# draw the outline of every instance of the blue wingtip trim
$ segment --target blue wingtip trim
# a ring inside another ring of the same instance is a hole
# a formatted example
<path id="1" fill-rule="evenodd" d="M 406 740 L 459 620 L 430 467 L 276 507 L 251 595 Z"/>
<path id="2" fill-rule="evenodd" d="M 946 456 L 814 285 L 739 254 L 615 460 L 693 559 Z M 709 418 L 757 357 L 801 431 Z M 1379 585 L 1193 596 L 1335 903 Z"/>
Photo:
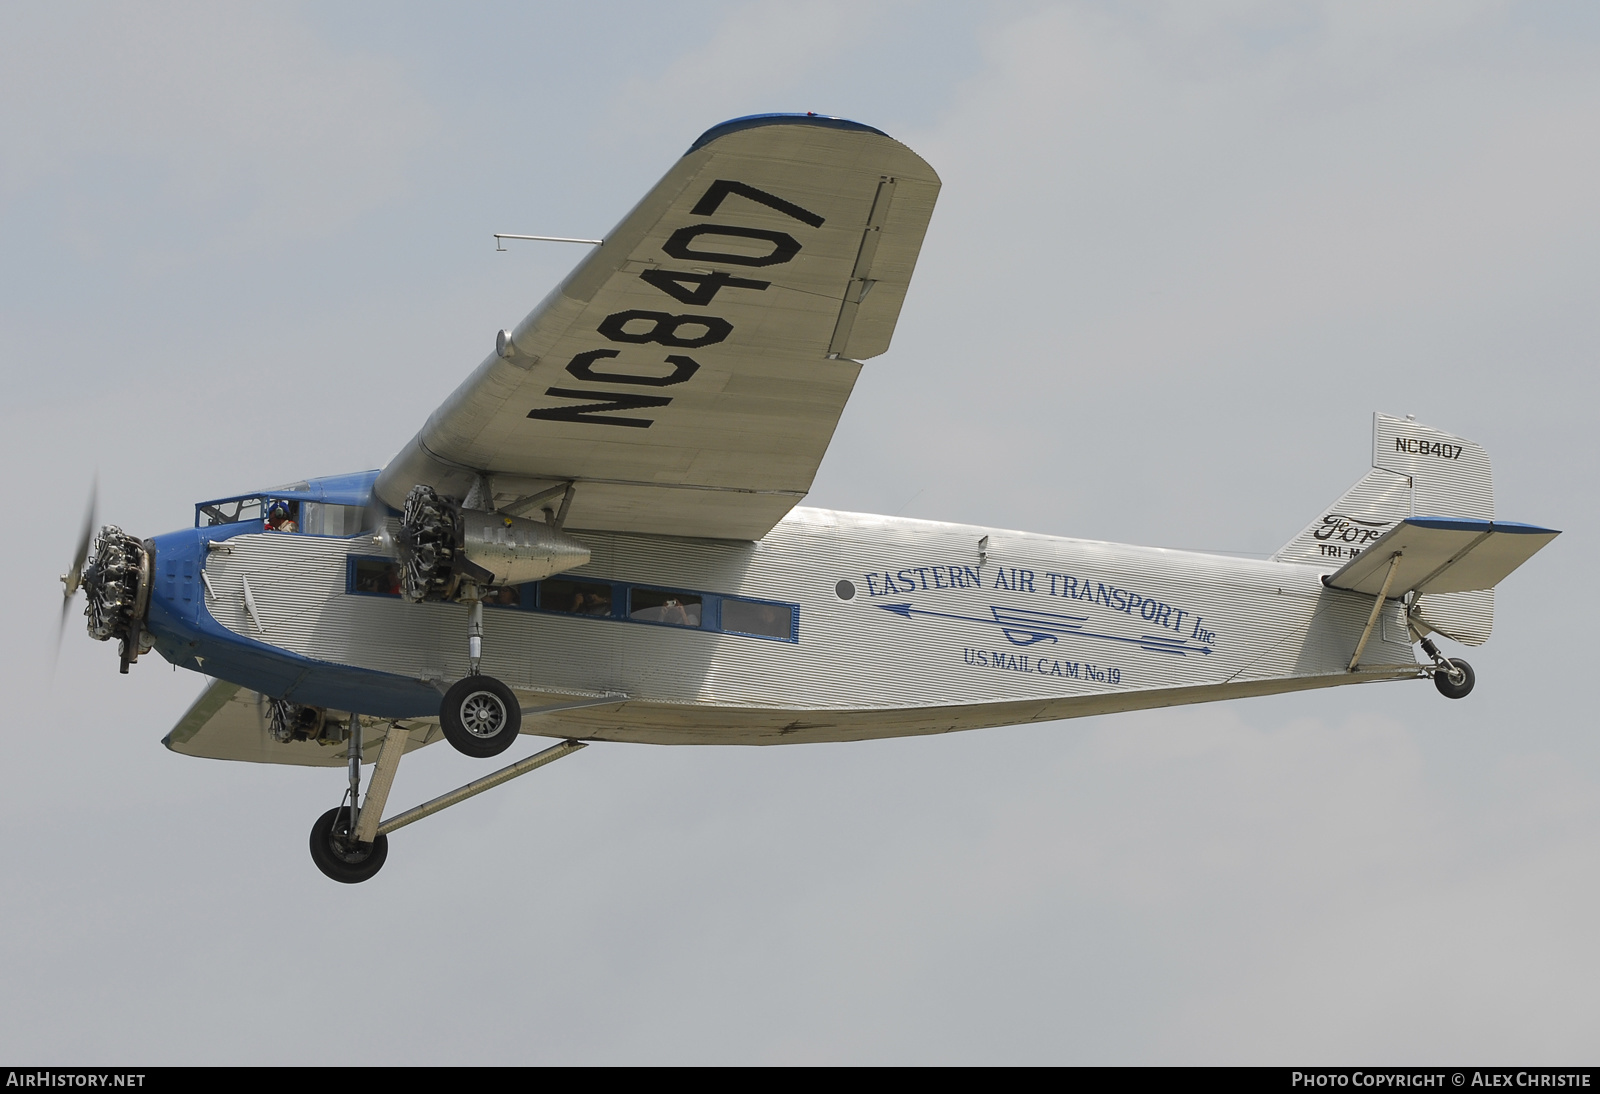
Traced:
<path id="1" fill-rule="evenodd" d="M 1511 534 L 1534 534 L 1559 535 L 1560 531 L 1523 523 L 1495 521 L 1472 518 L 1412 517 L 1405 522 L 1416 526 L 1447 530 L 1510 533 Z"/>
<path id="2" fill-rule="evenodd" d="M 1513 522 L 1493 521 L 1493 531 L 1517 534 L 1545 534 L 1560 535 L 1559 531 L 1529 524 Z"/>
<path id="3" fill-rule="evenodd" d="M 707 130 L 693 143 L 685 154 L 691 153 L 719 138 L 741 130 L 776 125 L 807 125 L 871 133 L 883 136 L 889 136 L 873 127 L 847 119 L 810 113 L 769 113 L 744 116 L 726 121 Z"/>

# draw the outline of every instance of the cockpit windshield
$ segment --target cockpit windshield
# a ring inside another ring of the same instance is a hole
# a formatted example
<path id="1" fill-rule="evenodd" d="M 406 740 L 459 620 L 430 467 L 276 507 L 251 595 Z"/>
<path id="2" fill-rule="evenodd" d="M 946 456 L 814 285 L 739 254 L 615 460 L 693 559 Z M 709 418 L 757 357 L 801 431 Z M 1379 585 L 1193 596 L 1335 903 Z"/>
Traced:
<path id="1" fill-rule="evenodd" d="M 250 496 L 203 503 L 196 506 L 196 527 L 209 527 L 239 523 L 245 521 L 259 521 L 263 518 L 261 496 Z"/>
<path id="2" fill-rule="evenodd" d="M 362 531 L 366 511 L 362 505 L 342 504 L 268 494 L 204 502 L 196 505 L 196 527 L 204 528 L 258 521 L 264 531 L 343 537 L 353 536 Z"/>

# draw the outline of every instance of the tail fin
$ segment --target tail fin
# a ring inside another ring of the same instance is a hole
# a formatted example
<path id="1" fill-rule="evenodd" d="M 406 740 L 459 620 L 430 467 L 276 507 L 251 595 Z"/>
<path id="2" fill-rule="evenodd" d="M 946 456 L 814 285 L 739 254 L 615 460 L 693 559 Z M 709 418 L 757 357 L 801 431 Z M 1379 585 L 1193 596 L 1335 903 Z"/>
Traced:
<path id="1" fill-rule="evenodd" d="M 1372 470 L 1274 555 L 1273 560 L 1340 567 L 1404 518 L 1412 516 L 1494 519 L 1494 501 L 1491 462 L 1486 452 L 1475 443 L 1404 418 L 1374 414 Z M 1493 623 L 1493 590 L 1430 595 L 1413 607 L 1412 616 L 1426 628 L 1468 645 L 1479 645 L 1488 639 Z"/>

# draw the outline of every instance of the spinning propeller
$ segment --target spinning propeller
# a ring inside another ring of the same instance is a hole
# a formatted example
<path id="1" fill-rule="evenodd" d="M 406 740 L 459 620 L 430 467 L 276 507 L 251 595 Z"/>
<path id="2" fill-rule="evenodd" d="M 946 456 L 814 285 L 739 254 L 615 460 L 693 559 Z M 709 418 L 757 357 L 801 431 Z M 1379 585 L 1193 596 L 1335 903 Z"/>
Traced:
<path id="1" fill-rule="evenodd" d="M 57 639 L 52 667 L 54 672 L 54 661 L 58 660 L 67 616 L 73 599 L 81 585 L 84 568 L 92 542 L 96 518 L 98 485 L 97 476 L 92 485 L 83 525 L 70 568 L 60 579 L 64 587 L 62 608 L 58 623 Z"/>

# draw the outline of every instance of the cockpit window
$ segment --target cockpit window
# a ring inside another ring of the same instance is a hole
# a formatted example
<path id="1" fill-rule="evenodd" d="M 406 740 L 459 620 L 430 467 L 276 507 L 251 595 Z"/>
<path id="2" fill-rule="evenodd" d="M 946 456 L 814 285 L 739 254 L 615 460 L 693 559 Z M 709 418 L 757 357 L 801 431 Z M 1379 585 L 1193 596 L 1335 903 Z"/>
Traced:
<path id="1" fill-rule="evenodd" d="M 363 508 L 359 506 L 321 503 L 307 501 L 302 504 L 302 518 L 299 523 L 299 530 L 307 534 L 333 536 L 352 536 L 362 531 Z"/>
<path id="2" fill-rule="evenodd" d="M 258 521 L 262 519 L 262 500 L 259 496 L 204 503 L 197 506 L 196 527 L 209 527 L 239 523 L 245 521 Z"/>
<path id="3" fill-rule="evenodd" d="M 301 504 L 298 500 L 273 498 L 268 500 L 265 530 L 270 532 L 295 533 L 300 531 L 300 516 Z"/>

